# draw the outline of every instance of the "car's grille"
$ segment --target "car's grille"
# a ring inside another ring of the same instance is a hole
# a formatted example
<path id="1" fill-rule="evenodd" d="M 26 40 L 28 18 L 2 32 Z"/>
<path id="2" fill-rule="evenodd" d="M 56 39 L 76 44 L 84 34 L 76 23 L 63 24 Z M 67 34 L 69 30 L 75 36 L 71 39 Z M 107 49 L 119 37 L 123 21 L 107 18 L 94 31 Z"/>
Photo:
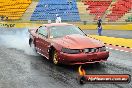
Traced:
<path id="1" fill-rule="evenodd" d="M 105 49 L 104 45 L 103 47 L 91 48 L 87 48 L 83 50 L 85 54 L 86 53 L 93 53 L 98 52 L 105 51 L 104 47 Z"/>
<path id="2" fill-rule="evenodd" d="M 98 52 L 98 49 L 96 48 L 86 48 L 85 50 L 84 48 L 84 53 L 91 53 Z"/>

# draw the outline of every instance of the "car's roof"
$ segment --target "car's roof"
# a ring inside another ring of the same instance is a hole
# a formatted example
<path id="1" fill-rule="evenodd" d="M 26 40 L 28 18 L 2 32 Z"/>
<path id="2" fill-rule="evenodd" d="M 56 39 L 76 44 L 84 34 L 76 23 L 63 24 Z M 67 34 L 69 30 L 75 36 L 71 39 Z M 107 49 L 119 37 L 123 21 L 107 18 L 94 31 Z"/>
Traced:
<path id="1" fill-rule="evenodd" d="M 63 26 L 68 25 L 72 25 L 74 24 L 62 23 L 52 23 L 48 24 L 44 24 L 42 25 L 48 27 L 55 26 Z"/>

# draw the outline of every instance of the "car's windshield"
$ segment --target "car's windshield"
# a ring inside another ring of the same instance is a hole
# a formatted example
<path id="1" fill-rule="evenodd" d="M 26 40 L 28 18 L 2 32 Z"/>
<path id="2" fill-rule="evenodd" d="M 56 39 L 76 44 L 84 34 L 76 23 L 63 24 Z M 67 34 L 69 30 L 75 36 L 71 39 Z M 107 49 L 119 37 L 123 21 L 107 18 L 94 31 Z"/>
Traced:
<path id="1" fill-rule="evenodd" d="M 56 26 L 50 27 L 50 36 L 52 36 L 52 38 L 58 38 L 63 37 L 67 35 L 78 34 L 85 36 L 85 34 L 77 27 L 73 25 L 67 25 L 63 26 Z"/>

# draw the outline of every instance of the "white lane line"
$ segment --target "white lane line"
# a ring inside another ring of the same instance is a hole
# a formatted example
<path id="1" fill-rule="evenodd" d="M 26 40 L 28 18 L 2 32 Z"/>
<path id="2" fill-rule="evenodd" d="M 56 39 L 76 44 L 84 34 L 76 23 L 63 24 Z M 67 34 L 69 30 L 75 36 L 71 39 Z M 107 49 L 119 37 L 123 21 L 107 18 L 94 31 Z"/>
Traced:
<path id="1" fill-rule="evenodd" d="M 120 49 L 114 49 L 118 51 Z"/>
<path id="2" fill-rule="evenodd" d="M 114 48 L 110 48 L 108 49 L 112 49 Z"/>
<path id="3" fill-rule="evenodd" d="M 130 52 L 128 51 L 123 51 L 126 52 Z"/>
<path id="4" fill-rule="evenodd" d="M 110 47 L 105 47 L 108 48 Z"/>
<path id="5" fill-rule="evenodd" d="M 121 50 L 119 51 L 123 51 L 125 50 Z"/>
<path id="6" fill-rule="evenodd" d="M 118 49 L 115 49 L 108 47 L 108 49 L 113 50 L 122 51 L 120 52 L 125 52 L 132 53 L 131 51 L 127 51 Z"/>

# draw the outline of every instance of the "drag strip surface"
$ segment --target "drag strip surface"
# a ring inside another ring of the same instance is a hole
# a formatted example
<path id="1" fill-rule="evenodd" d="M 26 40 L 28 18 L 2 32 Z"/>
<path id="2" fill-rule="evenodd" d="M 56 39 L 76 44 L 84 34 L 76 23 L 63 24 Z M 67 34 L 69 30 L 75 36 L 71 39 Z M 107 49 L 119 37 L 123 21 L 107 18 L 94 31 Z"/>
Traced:
<path id="1" fill-rule="evenodd" d="M 47 60 L 43 57 L 37 54 L 29 47 L 28 42 L 28 36 L 27 29 L 19 30 L 8 32 L 8 29 L 4 29 L 7 31 L 1 31 L 0 40 L 0 88 L 132 88 L 132 82 L 128 84 L 88 84 L 82 85 L 78 84 L 77 80 L 78 74 L 78 66 L 66 66 L 64 65 L 56 66 L 49 61 Z M 92 64 L 84 65 L 83 67 L 86 71 L 87 74 L 128 74 L 132 75 L 132 54 L 128 52 L 122 52 L 114 50 L 109 49 L 110 53 L 110 56 L 107 62 L 99 64 Z"/>
<path id="2" fill-rule="evenodd" d="M 127 87 L 125 88 L 130 88 L 132 87 L 132 83 L 128 84 L 90 84 L 80 85 L 78 84 L 76 79 L 78 75 L 78 66 L 66 66 L 62 65 L 60 66 L 56 66 L 47 60 L 43 57 L 39 56 L 28 55 L 21 51 L 14 49 L 9 49 L 1 47 L 0 48 L 0 70 L 1 68 L 0 75 L 0 79 L 1 77 L 0 83 L 0 87 L 9 88 L 53 88 L 81 88 L 92 88 L 90 87 L 99 88 L 105 87 L 110 88 L 112 87 L 117 88 L 122 88 Z M 132 58 L 132 54 L 115 51 L 111 50 L 111 55 L 108 61 L 108 62 L 100 64 L 100 65 L 91 64 L 83 66 L 84 69 L 86 70 L 87 74 L 128 74 L 132 75 L 132 64 L 131 66 Z"/>
<path id="3" fill-rule="evenodd" d="M 132 39 L 132 31 L 126 30 L 102 30 L 102 35 L 105 36 L 112 37 L 123 38 Z M 83 30 L 86 34 L 97 35 L 98 35 L 97 30 Z"/>

